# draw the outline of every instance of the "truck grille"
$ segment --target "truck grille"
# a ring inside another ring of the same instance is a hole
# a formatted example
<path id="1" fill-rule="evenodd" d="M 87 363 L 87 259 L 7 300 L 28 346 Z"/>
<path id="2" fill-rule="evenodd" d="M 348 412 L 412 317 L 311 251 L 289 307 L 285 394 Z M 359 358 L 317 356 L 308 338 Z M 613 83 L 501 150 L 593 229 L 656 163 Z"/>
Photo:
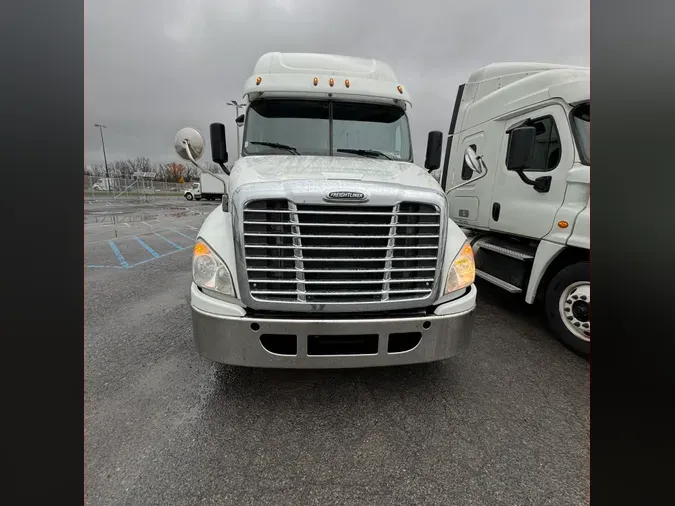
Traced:
<path id="1" fill-rule="evenodd" d="M 250 293 L 253 299 L 272 302 L 335 303 L 360 303 L 424 299 L 433 293 L 438 256 L 441 225 L 439 209 L 434 205 L 406 202 L 390 207 L 296 204 L 287 200 L 254 200 L 245 206 L 243 215 L 245 263 Z"/>

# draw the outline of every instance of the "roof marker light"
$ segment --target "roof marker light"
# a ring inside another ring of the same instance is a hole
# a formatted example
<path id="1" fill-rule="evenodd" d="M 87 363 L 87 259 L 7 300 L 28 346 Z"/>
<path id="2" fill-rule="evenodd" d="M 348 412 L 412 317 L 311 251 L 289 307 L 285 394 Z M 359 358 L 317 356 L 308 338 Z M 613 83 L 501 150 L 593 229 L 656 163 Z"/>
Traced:
<path id="1" fill-rule="evenodd" d="M 313 82 L 314 86 L 317 86 L 319 81 L 317 77 L 314 77 Z"/>
<path id="2" fill-rule="evenodd" d="M 403 88 L 400 84 L 399 86 L 398 84 L 397 89 L 401 95 L 402 93 L 403 95 Z"/>
<path id="3" fill-rule="evenodd" d="M 347 78 L 345 81 L 345 85 L 348 89 L 349 88 L 350 84 L 349 80 Z"/>
<path id="4" fill-rule="evenodd" d="M 260 84 L 262 80 L 262 79 L 259 75 L 256 79 L 256 85 L 260 85 Z"/>
<path id="5" fill-rule="evenodd" d="M 332 88 L 334 85 L 334 80 L 335 79 L 331 78 L 329 80 L 329 84 Z"/>

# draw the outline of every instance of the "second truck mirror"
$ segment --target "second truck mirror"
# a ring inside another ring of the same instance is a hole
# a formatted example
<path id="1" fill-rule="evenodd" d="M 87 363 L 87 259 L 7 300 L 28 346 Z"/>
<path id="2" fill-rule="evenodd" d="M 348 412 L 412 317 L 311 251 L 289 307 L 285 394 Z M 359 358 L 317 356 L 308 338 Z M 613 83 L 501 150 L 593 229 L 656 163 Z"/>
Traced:
<path id="1" fill-rule="evenodd" d="M 226 145 L 225 128 L 222 123 L 212 123 L 210 126 L 210 139 L 212 155 L 212 159 L 215 163 L 222 164 L 227 163 L 228 159 L 228 155 Z"/>
<path id="2" fill-rule="evenodd" d="M 530 167 L 532 159 L 536 134 L 536 128 L 529 126 L 524 126 L 513 129 L 510 133 L 506 164 L 507 169 L 516 171 L 526 169 Z"/>
<path id="3" fill-rule="evenodd" d="M 428 138 L 425 162 L 424 166 L 427 170 L 432 171 L 440 168 L 441 162 L 441 157 L 443 134 L 441 131 L 432 131 L 428 133 Z"/>

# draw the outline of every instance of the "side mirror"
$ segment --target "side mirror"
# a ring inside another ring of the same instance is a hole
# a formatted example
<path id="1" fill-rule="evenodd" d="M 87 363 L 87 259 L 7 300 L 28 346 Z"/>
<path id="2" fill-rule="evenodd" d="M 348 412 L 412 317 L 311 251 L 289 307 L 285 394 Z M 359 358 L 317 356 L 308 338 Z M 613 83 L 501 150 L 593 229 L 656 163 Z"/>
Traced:
<path id="1" fill-rule="evenodd" d="M 212 123 L 210 126 L 210 137 L 212 156 L 212 160 L 220 165 L 227 163 L 228 159 L 228 155 L 226 146 L 225 127 L 222 123 Z"/>
<path id="2" fill-rule="evenodd" d="M 424 166 L 427 170 L 432 171 L 440 168 L 441 162 L 441 157 L 443 134 L 441 131 L 431 131 L 428 135 L 428 140 L 427 145 L 425 162 Z"/>
<path id="3" fill-rule="evenodd" d="M 474 172 L 479 175 L 484 172 L 483 166 L 480 161 L 476 153 L 471 146 L 468 146 L 465 151 L 464 157 L 464 161 L 469 168 Z"/>
<path id="4" fill-rule="evenodd" d="M 516 171 L 526 169 L 530 167 L 534 150 L 534 146 L 536 134 L 536 128 L 531 126 L 522 126 L 514 129 L 510 132 L 507 155 L 506 166 L 507 170 L 512 170 Z"/>
<path id="5" fill-rule="evenodd" d="M 483 178 L 488 174 L 488 170 L 485 164 L 482 160 L 476 153 L 472 147 L 468 146 L 465 150 L 464 155 L 464 161 L 466 164 L 477 176 L 462 182 L 445 190 L 446 194 L 451 192 L 466 185 L 474 183 Z"/>
<path id="6" fill-rule="evenodd" d="M 187 127 L 180 130 L 177 134 L 174 141 L 175 149 L 178 155 L 185 160 L 193 163 L 198 166 L 197 162 L 203 155 L 205 145 L 204 140 L 201 134 L 197 129 L 191 127 Z"/>
<path id="7" fill-rule="evenodd" d="M 245 116 L 246 115 L 242 114 L 241 115 L 237 117 L 235 121 L 238 127 L 239 127 L 243 126 L 244 122 Z"/>

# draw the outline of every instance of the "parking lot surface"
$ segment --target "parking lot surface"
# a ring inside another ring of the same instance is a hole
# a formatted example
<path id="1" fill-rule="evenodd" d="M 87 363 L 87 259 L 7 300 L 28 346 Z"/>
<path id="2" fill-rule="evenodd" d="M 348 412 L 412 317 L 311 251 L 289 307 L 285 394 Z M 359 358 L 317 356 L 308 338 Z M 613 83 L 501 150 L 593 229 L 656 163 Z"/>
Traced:
<path id="1" fill-rule="evenodd" d="M 85 492 L 89 505 L 316 504 L 586 505 L 589 485 L 589 386 L 587 362 L 559 344 L 546 328 L 538 310 L 500 289 L 478 281 L 479 298 L 472 346 L 465 354 L 444 362 L 408 367 L 329 371 L 257 370 L 216 365 L 200 357 L 194 349 L 188 301 L 191 249 L 200 224 L 217 204 L 176 200 L 151 203 L 85 201 Z"/>

